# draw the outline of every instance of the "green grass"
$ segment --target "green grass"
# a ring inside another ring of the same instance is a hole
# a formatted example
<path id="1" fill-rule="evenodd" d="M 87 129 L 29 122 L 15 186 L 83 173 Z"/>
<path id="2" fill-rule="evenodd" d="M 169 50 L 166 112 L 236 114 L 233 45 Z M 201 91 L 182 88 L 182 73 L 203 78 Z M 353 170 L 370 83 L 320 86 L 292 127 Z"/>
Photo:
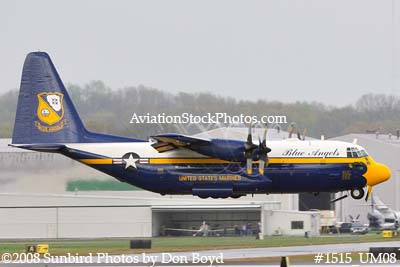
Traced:
<path id="1" fill-rule="evenodd" d="M 66 191 L 76 191 L 74 190 L 83 191 L 125 191 L 140 190 L 140 189 L 136 187 L 126 183 L 115 180 L 99 180 L 95 179 L 89 180 L 79 179 L 77 180 L 73 180 L 67 181 L 66 186 Z"/>
<path id="2" fill-rule="evenodd" d="M 325 236 L 309 238 L 299 237 L 267 237 L 263 240 L 257 240 L 253 237 L 180 237 L 178 238 L 172 237 L 152 238 L 152 249 L 146 252 L 168 252 L 181 251 L 202 250 L 217 249 L 240 248 L 272 247 L 283 246 L 310 245 L 335 244 L 352 243 L 392 241 L 397 239 L 388 239 L 376 234 L 370 234 L 366 235 L 353 235 L 331 236 Z M 67 253 L 78 253 L 81 255 L 85 255 L 89 253 L 107 252 L 111 254 L 132 253 L 138 253 L 144 250 L 133 250 L 129 249 L 129 239 L 112 239 L 108 240 L 100 239 L 97 240 L 61 240 L 57 241 L 51 240 L 8 241 L 0 242 L 0 254 L 5 253 L 24 252 L 26 244 L 37 243 L 48 243 L 50 247 L 50 253 L 54 255 L 64 255 Z"/>

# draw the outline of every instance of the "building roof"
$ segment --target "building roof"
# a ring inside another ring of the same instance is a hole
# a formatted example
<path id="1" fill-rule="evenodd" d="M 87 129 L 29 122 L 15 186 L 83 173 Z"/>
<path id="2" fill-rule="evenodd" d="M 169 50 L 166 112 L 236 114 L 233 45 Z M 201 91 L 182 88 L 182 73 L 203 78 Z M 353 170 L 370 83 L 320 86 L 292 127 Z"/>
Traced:
<path id="1" fill-rule="evenodd" d="M 149 192 L 134 191 L 132 192 L 119 192 L 120 196 L 114 195 L 108 195 L 110 192 L 97 192 L 97 195 L 91 192 L 79 192 L 79 194 L 72 193 L 56 194 L 8 193 L 0 193 L 0 198 L 1 208 L 24 207 L 48 207 L 59 206 L 66 207 L 89 206 L 127 206 L 131 207 L 136 206 L 145 206 L 152 207 L 157 210 L 166 209 L 164 210 L 174 209 L 178 209 L 182 210 L 187 209 L 243 209 L 258 209 L 263 205 L 271 209 L 279 209 L 281 206 L 281 201 L 277 201 L 264 199 L 254 200 L 250 198 L 238 199 L 199 199 L 193 196 L 179 196 L 173 197 L 167 196 L 163 196 Z"/>
<path id="2" fill-rule="evenodd" d="M 245 204 L 239 205 L 235 204 L 213 205 L 194 205 L 188 204 L 190 205 L 154 205 L 152 206 L 152 210 L 159 211 L 178 211 L 207 210 L 236 210 L 234 211 L 241 210 L 260 210 L 262 205 L 258 204 Z"/>
<path id="3" fill-rule="evenodd" d="M 383 144 L 390 145 L 398 146 L 400 149 L 400 139 L 397 139 L 396 135 L 384 134 L 364 134 L 352 133 L 350 134 L 333 138 L 339 140 L 345 138 L 343 137 L 348 137 L 352 138 L 361 139 L 364 141 L 374 142 L 378 142 Z"/>

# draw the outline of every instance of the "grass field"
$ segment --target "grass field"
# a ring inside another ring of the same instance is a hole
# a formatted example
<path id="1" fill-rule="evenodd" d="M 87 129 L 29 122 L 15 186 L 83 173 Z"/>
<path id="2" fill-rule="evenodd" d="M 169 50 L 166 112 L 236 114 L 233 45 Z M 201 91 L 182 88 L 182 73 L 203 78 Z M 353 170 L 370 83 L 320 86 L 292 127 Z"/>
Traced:
<path id="1" fill-rule="evenodd" d="M 68 253 L 79 253 L 79 255 L 86 255 L 89 253 L 100 253 L 100 252 L 112 254 L 134 253 L 147 252 L 169 252 L 201 250 L 239 248 L 273 247 L 280 246 L 311 245 L 351 243 L 392 241 L 396 239 L 386 239 L 377 234 L 369 234 L 367 235 L 352 235 L 330 236 L 325 236 L 309 238 L 299 237 L 267 237 L 263 240 L 257 240 L 253 237 L 184 237 L 174 238 L 170 237 L 156 238 L 152 238 L 152 249 L 148 250 L 133 250 L 129 248 L 129 239 L 114 239 L 106 240 L 102 239 L 92 240 L 52 240 L 6 241 L 0 242 L 0 254 L 5 253 L 24 252 L 26 244 L 39 243 L 47 243 L 50 247 L 50 253 L 53 255 L 64 255 Z"/>

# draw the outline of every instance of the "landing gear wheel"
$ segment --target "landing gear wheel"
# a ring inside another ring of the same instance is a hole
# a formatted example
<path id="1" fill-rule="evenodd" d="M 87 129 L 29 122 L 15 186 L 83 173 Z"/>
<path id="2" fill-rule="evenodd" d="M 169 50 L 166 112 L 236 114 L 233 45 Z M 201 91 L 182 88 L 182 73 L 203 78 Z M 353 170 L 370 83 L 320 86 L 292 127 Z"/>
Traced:
<path id="1" fill-rule="evenodd" d="M 364 197 L 365 193 L 363 188 L 358 188 L 360 189 L 355 189 L 351 190 L 351 192 L 350 193 L 352 198 L 355 199 L 362 199 Z"/>

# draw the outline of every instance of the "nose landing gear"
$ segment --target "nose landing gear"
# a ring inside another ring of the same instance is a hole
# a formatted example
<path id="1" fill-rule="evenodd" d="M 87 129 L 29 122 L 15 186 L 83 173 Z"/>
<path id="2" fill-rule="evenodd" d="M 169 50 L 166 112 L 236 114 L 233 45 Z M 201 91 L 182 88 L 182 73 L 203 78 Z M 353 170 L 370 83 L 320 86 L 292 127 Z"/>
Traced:
<path id="1" fill-rule="evenodd" d="M 355 189 L 351 190 L 350 194 L 352 195 L 350 196 L 354 199 L 357 199 L 358 200 L 363 198 L 365 194 L 365 192 L 363 188 L 357 188 L 359 189 Z"/>
<path id="2" fill-rule="evenodd" d="M 359 188 L 355 189 L 352 189 L 350 192 L 351 197 L 354 199 L 358 200 L 363 198 L 365 194 L 365 192 L 363 188 Z M 348 195 L 346 194 L 343 195 L 335 199 L 331 200 L 331 203 L 338 202 L 336 201 L 342 200 L 348 197 Z"/>

